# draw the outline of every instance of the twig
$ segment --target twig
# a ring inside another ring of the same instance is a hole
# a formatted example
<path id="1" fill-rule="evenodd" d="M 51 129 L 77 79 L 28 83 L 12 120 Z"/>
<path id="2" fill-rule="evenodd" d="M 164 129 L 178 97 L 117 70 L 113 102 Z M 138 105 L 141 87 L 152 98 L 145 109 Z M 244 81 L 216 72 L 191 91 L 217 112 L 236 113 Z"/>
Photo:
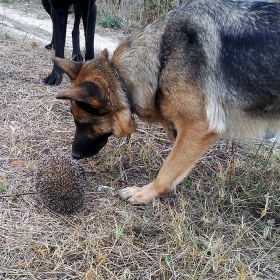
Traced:
<path id="1" fill-rule="evenodd" d="M 8 195 L 0 195 L 0 198 L 11 197 L 16 196 L 14 197 L 20 196 L 37 194 L 37 192 L 27 192 L 25 193 L 12 194 Z"/>
<path id="2" fill-rule="evenodd" d="M 38 194 L 38 192 L 28 192 L 24 193 L 13 194 L 7 195 L 0 195 L 0 198 L 13 197 L 22 196 L 29 195 Z M 92 194 L 90 193 L 99 194 L 105 194 L 109 192 L 97 192 L 89 191 L 85 193 Z"/>

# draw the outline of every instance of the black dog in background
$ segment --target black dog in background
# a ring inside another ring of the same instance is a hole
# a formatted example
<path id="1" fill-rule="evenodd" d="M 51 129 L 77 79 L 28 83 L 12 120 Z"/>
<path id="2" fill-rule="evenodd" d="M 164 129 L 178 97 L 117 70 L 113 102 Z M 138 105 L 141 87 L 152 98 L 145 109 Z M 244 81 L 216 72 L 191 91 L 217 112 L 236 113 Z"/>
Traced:
<path id="1" fill-rule="evenodd" d="M 72 33 L 73 49 L 72 56 L 75 61 L 79 62 L 83 61 L 83 57 L 81 53 L 79 39 L 79 24 L 82 17 L 85 34 L 85 60 L 94 59 L 94 38 L 96 19 L 97 8 L 96 7 L 95 0 L 42 0 L 42 4 L 49 15 L 51 16 L 53 24 L 52 42 L 45 47 L 48 49 L 55 49 L 55 56 L 57 57 L 64 58 L 64 52 L 66 33 L 66 29 L 69 6 L 74 5 L 75 20 Z M 54 65 L 51 73 L 44 79 L 44 83 L 51 85 L 57 85 L 61 84 L 63 71 L 61 69 Z"/>

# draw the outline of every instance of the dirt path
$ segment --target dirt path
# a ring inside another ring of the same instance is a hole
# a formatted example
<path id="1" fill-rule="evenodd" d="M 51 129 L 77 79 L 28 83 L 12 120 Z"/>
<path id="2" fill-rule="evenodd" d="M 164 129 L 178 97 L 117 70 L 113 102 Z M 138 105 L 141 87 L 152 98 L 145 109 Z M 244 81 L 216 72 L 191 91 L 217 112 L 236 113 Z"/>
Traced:
<path id="1" fill-rule="evenodd" d="M 22 7 L 15 5 L 12 7 L 8 7 L 0 2 L 0 27 L 17 36 L 37 42 L 41 42 L 44 44 L 50 43 L 52 34 L 52 24 L 51 20 L 47 14 L 42 7 L 37 6 L 35 10 L 33 5 L 33 9 L 25 9 L 18 10 Z M 117 45 L 119 41 L 118 39 L 110 37 L 100 35 L 96 32 L 95 39 L 95 50 L 101 50 L 107 48 L 109 52 L 113 52 Z M 73 25 L 74 17 L 71 13 L 68 18 L 67 32 L 66 43 L 66 48 L 71 49 L 72 47 L 72 39 L 71 34 Z M 84 48 L 84 36 L 83 29 L 81 23 L 80 30 L 80 35 L 81 47 Z"/>

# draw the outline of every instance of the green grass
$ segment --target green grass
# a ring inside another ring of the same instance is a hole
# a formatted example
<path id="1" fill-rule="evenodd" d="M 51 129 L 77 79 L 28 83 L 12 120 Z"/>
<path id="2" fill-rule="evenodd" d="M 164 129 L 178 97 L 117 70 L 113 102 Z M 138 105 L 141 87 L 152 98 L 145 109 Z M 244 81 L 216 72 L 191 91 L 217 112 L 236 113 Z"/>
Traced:
<path id="1" fill-rule="evenodd" d="M 122 27 L 122 21 L 121 17 L 114 16 L 110 14 L 106 14 L 106 15 L 98 21 L 99 25 L 103 27 L 108 28 L 118 29 Z"/>
<path id="2" fill-rule="evenodd" d="M 8 185 L 4 184 L 0 184 L 0 194 L 2 192 L 6 192 L 9 187 Z"/>
<path id="3" fill-rule="evenodd" d="M 144 1 L 140 0 L 130 1 L 121 1 L 121 5 L 114 5 L 111 0 L 107 0 L 98 2 L 98 12 L 99 24 L 104 27 L 107 27 L 116 29 L 122 27 L 131 29 L 132 28 L 138 28 L 143 26 L 153 21 L 169 11 L 175 7 L 175 1 L 171 0 L 152 0 Z M 187 2 L 185 0 L 181 2 Z"/>

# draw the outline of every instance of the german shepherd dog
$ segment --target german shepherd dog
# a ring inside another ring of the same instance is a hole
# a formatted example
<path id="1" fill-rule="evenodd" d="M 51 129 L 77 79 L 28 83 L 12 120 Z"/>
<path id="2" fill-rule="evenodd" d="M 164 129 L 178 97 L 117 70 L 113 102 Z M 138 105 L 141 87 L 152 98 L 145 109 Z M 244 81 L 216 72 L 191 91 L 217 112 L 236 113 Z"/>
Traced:
<path id="1" fill-rule="evenodd" d="M 147 203 L 173 189 L 190 171 L 203 152 L 220 137 L 265 136 L 268 131 L 280 132 L 280 5 L 256 2 L 233 2 L 225 0 L 190 0 L 185 4 L 168 13 L 153 23 L 127 37 L 117 48 L 110 60 L 107 50 L 102 51 L 98 58 L 84 63 L 79 63 L 61 59 L 53 58 L 54 63 L 69 75 L 72 85 L 71 90 L 58 94 L 57 99 L 69 99 L 76 126 L 76 131 L 72 147 L 72 156 L 77 159 L 89 157 L 98 152 L 106 143 L 109 136 L 123 137 L 134 132 L 137 127 L 132 115 L 136 114 L 141 120 L 162 125 L 168 136 L 175 144 L 154 181 L 142 187 L 128 187 L 120 191 L 120 195 L 133 203 Z"/>
<path id="2" fill-rule="evenodd" d="M 97 7 L 96 9 L 95 0 L 42 0 L 42 4 L 49 15 L 51 16 L 53 24 L 52 42 L 45 47 L 48 49 L 55 49 L 55 56 L 57 57 L 64 58 L 64 52 L 66 33 L 66 27 L 69 8 L 73 3 L 74 7 L 75 19 L 72 34 L 73 50 L 72 54 L 73 60 L 80 62 L 83 61 L 83 57 L 81 53 L 79 39 L 79 27 L 81 18 L 82 18 L 85 32 L 86 45 L 85 58 L 87 60 L 94 58 L 94 38 Z M 63 71 L 58 67 L 54 65 L 52 72 L 44 79 L 44 83 L 51 85 L 59 85 L 62 80 L 62 75 Z"/>

